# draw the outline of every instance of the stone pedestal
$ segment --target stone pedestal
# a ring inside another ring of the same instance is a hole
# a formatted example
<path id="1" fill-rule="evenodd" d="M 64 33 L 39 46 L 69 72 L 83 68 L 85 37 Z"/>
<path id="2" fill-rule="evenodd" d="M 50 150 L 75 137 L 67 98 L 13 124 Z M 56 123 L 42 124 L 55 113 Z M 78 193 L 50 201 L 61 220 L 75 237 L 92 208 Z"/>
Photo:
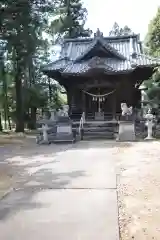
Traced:
<path id="1" fill-rule="evenodd" d="M 119 130 L 118 139 L 116 140 L 121 141 L 135 141 L 136 137 L 135 136 L 135 126 L 134 122 L 126 121 L 120 121 L 119 124 Z"/>
<path id="2" fill-rule="evenodd" d="M 44 144 L 48 144 L 49 142 L 48 136 L 48 132 L 46 132 L 50 129 L 47 124 L 43 124 L 41 128 L 38 128 L 38 130 L 42 132 L 42 138 L 37 138 L 36 141 L 38 145 L 40 142 Z"/>
<path id="3" fill-rule="evenodd" d="M 57 128 L 55 137 L 54 142 L 75 142 L 76 140 L 76 132 L 73 131 L 72 127 L 72 123 L 71 119 L 67 116 L 62 116 L 58 118 L 57 123 Z"/>
<path id="4" fill-rule="evenodd" d="M 146 125 L 147 125 L 148 131 L 147 138 L 146 136 L 145 140 L 154 140 L 153 133 L 153 129 L 154 123 L 153 125 L 153 120 L 151 119 L 152 120 L 148 120 Z"/>
<path id="5" fill-rule="evenodd" d="M 95 120 L 98 121 L 104 121 L 104 112 L 95 112 Z"/>
<path id="6" fill-rule="evenodd" d="M 54 110 L 52 110 L 50 111 L 51 115 L 50 120 L 52 121 L 56 121 L 57 119 L 56 111 Z"/>

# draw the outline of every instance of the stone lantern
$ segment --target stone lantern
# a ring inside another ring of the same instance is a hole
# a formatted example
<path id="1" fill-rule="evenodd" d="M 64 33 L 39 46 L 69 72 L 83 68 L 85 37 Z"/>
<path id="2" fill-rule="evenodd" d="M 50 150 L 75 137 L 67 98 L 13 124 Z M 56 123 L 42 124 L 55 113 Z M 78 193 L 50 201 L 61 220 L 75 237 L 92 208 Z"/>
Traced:
<path id="1" fill-rule="evenodd" d="M 145 140 L 150 140 L 154 139 L 153 134 L 153 129 L 155 116 L 151 113 L 151 109 L 149 109 L 147 114 L 145 115 L 147 130 L 147 138 L 146 136 Z"/>

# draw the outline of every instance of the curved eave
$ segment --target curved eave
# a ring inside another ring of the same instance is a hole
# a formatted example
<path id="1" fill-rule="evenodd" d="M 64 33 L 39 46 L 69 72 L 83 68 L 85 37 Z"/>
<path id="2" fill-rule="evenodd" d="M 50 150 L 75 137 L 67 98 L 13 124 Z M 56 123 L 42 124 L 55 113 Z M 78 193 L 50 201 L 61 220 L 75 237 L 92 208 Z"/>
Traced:
<path id="1" fill-rule="evenodd" d="M 42 72 L 50 78 L 52 78 L 58 81 L 59 81 L 60 77 L 61 79 L 61 72 L 62 74 L 63 70 L 47 70 L 49 71 L 46 70 Z"/>
<path id="2" fill-rule="evenodd" d="M 153 74 L 154 68 L 157 66 L 154 64 L 150 65 L 140 65 L 136 66 L 136 65 L 131 67 L 131 68 L 116 70 L 116 69 L 94 68 L 87 68 L 82 71 L 78 72 L 66 72 L 65 69 L 62 73 L 62 76 L 89 76 L 87 75 L 92 76 L 95 74 L 99 74 L 101 73 L 107 75 L 113 75 L 134 73 L 137 74 L 137 80 L 140 79 L 146 79 L 150 77 Z"/>
<path id="3" fill-rule="evenodd" d="M 71 61 L 67 58 L 63 58 L 59 59 L 46 65 L 41 67 L 41 71 L 45 73 L 53 72 L 57 73 L 55 72 L 60 72 L 64 70 L 72 61 Z"/>
<path id="4" fill-rule="evenodd" d="M 153 63 L 153 64 L 139 65 L 136 66 L 136 68 L 149 68 L 154 70 L 155 68 L 159 66 L 159 64 Z"/>
<path id="5" fill-rule="evenodd" d="M 42 71 L 43 73 L 48 75 L 48 74 L 52 73 L 55 74 L 60 72 L 64 70 L 64 68 L 60 68 L 62 69 L 43 69 Z"/>
<path id="6" fill-rule="evenodd" d="M 137 80 L 137 81 L 142 83 L 143 81 L 148 79 L 153 75 L 154 71 L 155 65 L 147 65 L 143 66 L 141 65 L 139 66 L 138 66 L 134 69 L 133 74 L 135 80 Z"/>
<path id="7" fill-rule="evenodd" d="M 98 68 L 94 69 L 87 69 L 83 71 L 79 72 L 64 72 L 63 71 L 62 76 L 82 76 L 80 77 L 87 76 L 95 76 L 93 75 L 97 74 L 113 75 L 126 74 L 133 72 L 134 69 L 121 70 L 117 71 L 113 69 L 114 70 L 112 70 L 101 68 L 96 69 Z"/>
<path id="8" fill-rule="evenodd" d="M 132 63 L 137 65 L 139 67 L 152 67 L 150 68 L 154 67 L 153 68 L 160 66 L 160 59 L 156 58 L 143 54 L 137 54 L 135 59 L 132 59 Z"/>
<path id="9" fill-rule="evenodd" d="M 159 65 L 153 64 L 149 64 L 145 65 L 136 65 L 134 69 L 134 71 L 137 70 L 146 71 L 151 70 L 149 71 L 154 72 L 154 69 Z"/>
<path id="10" fill-rule="evenodd" d="M 145 80 L 149 78 L 153 74 L 155 67 L 159 66 L 160 65 L 155 63 L 153 64 L 142 65 L 132 64 L 129 67 L 129 65 L 124 68 L 121 65 L 121 69 L 115 69 L 111 66 L 99 67 L 93 67 L 93 68 L 86 66 L 82 69 L 78 69 L 81 71 L 74 71 L 74 66 L 73 62 L 71 66 L 70 64 L 63 68 L 55 69 L 43 69 L 43 73 L 47 75 L 48 77 L 53 78 L 58 81 L 60 81 L 60 79 L 66 76 L 74 76 L 81 77 L 88 76 L 92 77 L 95 74 L 114 75 L 118 75 L 134 73 L 135 79 L 140 80 Z M 69 69 L 72 69 L 70 72 Z M 72 68 L 73 66 L 73 70 Z"/>

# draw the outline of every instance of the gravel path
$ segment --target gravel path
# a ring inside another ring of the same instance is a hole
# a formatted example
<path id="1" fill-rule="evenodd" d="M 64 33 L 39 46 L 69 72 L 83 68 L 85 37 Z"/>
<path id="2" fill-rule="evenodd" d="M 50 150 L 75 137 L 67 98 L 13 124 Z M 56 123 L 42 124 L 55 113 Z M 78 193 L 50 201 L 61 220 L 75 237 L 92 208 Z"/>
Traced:
<path id="1" fill-rule="evenodd" d="M 118 185 L 119 222 L 121 237 L 122 240 L 129 240 L 133 239 L 140 240 L 160 240 L 160 204 L 159 200 L 160 196 L 160 175 L 159 171 L 160 167 L 160 141 L 150 142 L 126 143 L 120 143 L 101 141 L 98 143 L 93 141 L 90 150 L 94 149 L 98 145 L 107 149 L 107 156 L 114 162 L 116 169 Z M 12 188 L 20 188 L 28 182 L 31 177 L 35 172 L 38 167 L 42 167 L 46 161 L 49 163 L 57 156 L 67 149 L 71 148 L 71 145 L 65 145 L 37 146 L 33 139 L 25 141 L 23 144 L 18 144 L 0 147 L 0 199 L 6 191 Z M 84 145 L 87 148 L 86 142 Z"/>
<path id="2" fill-rule="evenodd" d="M 117 170 L 119 170 L 119 183 L 118 187 L 119 203 L 119 220 L 121 235 L 121 239 L 126 240 L 134 239 L 139 240 L 160 240 L 160 200 L 159 202 L 160 194 L 160 171 L 159 173 L 160 165 L 160 142 L 143 142 L 141 143 L 134 143 L 129 147 L 119 148 L 117 154 Z"/>

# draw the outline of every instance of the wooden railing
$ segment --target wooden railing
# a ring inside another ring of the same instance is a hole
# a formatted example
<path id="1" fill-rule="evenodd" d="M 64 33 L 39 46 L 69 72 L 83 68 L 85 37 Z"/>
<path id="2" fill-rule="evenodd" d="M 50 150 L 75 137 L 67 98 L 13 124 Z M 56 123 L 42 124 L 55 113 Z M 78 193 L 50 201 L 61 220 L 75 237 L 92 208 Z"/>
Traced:
<path id="1" fill-rule="evenodd" d="M 109 113 L 105 112 L 104 115 L 104 120 L 107 121 L 112 121 L 113 119 L 119 121 L 120 119 L 121 114 L 120 113 L 116 113 L 114 117 L 112 113 Z M 89 121 L 94 120 L 95 120 L 95 115 L 92 113 L 88 113 L 86 117 L 86 120 L 91 120 Z"/>
<path id="2" fill-rule="evenodd" d="M 70 116 L 71 118 L 74 122 L 79 122 L 79 124 L 82 120 L 82 116 L 83 118 L 83 120 L 86 121 L 95 121 L 95 114 L 91 113 L 92 112 L 85 114 L 85 112 L 81 113 L 83 114 L 79 113 L 75 113 Z M 119 121 L 120 119 L 121 114 L 120 113 L 116 113 L 114 117 L 112 113 L 109 113 L 105 112 L 104 115 L 104 121 L 112 121 L 113 119 Z"/>
<path id="3" fill-rule="evenodd" d="M 81 134 L 81 130 L 83 130 L 85 121 L 85 112 L 83 112 L 79 123 L 79 134 Z"/>

